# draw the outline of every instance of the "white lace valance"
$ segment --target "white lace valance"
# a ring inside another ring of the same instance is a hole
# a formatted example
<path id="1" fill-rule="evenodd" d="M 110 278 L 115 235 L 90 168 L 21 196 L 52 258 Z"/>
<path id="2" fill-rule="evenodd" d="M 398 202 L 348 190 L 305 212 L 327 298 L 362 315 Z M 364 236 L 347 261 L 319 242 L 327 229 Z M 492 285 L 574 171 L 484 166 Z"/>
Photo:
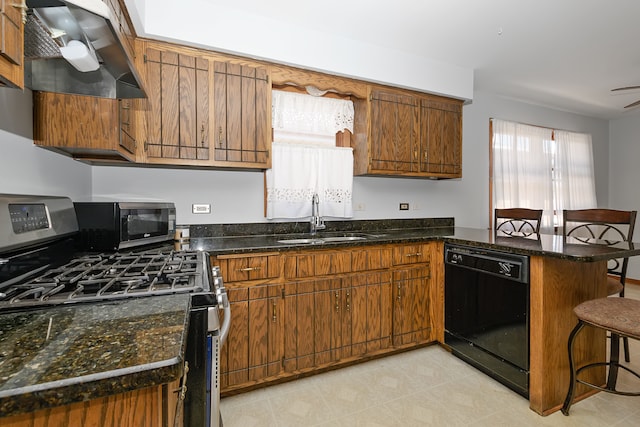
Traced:
<path id="1" fill-rule="evenodd" d="M 354 110 L 353 101 L 330 98 L 319 97 L 283 91 L 272 90 L 272 123 L 275 131 L 283 130 L 305 134 L 335 136 L 336 133 L 347 129 L 353 133 Z"/>

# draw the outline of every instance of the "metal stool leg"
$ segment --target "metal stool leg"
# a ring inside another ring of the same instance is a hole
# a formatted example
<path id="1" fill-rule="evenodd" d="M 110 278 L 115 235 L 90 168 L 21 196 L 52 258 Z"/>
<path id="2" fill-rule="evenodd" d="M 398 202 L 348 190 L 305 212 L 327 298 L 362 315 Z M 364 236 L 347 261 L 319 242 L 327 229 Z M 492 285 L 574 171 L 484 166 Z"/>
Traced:
<path id="1" fill-rule="evenodd" d="M 614 333 L 611 333 L 610 348 L 609 371 L 606 387 L 609 390 L 615 390 L 617 379 L 618 373 L 620 345 L 620 336 Z"/>
<path id="2" fill-rule="evenodd" d="M 570 375 L 570 382 L 569 387 L 565 401 L 561 410 L 564 415 L 567 416 L 569 415 L 569 410 L 572 404 L 575 390 L 576 382 L 576 376 L 577 376 L 574 358 L 573 355 L 573 348 L 575 339 L 577 335 L 584 326 L 585 324 L 581 321 L 579 321 L 575 328 L 572 331 L 569 337 L 568 344 L 569 363 Z"/>

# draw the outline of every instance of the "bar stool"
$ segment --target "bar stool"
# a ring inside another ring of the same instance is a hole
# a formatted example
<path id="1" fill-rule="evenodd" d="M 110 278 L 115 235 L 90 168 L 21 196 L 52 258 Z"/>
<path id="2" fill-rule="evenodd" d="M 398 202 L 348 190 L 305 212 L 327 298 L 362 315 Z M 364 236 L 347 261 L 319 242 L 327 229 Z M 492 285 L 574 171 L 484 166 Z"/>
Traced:
<path id="1" fill-rule="evenodd" d="M 601 391 L 628 396 L 640 396 L 640 392 L 617 391 L 616 386 L 619 368 L 625 369 L 640 380 L 640 374 L 619 363 L 619 347 L 620 337 L 623 337 L 640 340 L 640 301 L 626 298 L 600 298 L 581 303 L 573 309 L 579 321 L 569 336 L 568 344 L 570 376 L 570 384 L 564 404 L 561 410 L 564 415 L 569 415 L 569 411 L 573 401 L 576 384 L 580 383 Z M 574 342 L 578 334 L 585 326 L 589 326 L 606 330 L 611 334 L 611 346 L 609 362 L 601 362 L 591 363 L 576 369 L 573 352 Z M 578 379 L 578 374 L 584 370 L 602 365 L 610 367 L 605 387 Z"/>
<path id="2" fill-rule="evenodd" d="M 508 236 L 530 236 L 533 234 L 539 234 L 543 210 L 539 210 L 523 208 L 502 208 L 494 210 L 494 229 L 496 233 L 500 232 Z"/>
<path id="3" fill-rule="evenodd" d="M 590 244 L 610 246 L 619 244 L 621 240 L 627 242 L 632 240 L 637 211 L 628 211 L 608 209 L 583 209 L 581 210 L 563 210 L 563 238 L 571 237 L 583 242 Z M 628 264 L 628 258 L 610 260 L 608 265 L 607 292 L 608 296 L 618 295 L 623 298 Z M 625 362 L 630 362 L 628 339 L 624 337 Z"/>

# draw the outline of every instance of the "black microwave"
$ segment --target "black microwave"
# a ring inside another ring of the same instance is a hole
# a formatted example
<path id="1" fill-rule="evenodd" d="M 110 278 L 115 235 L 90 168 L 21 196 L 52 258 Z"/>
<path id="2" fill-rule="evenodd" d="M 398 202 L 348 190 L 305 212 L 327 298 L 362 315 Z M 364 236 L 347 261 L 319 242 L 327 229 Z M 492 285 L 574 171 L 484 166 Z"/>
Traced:
<path id="1" fill-rule="evenodd" d="M 78 222 L 79 232 L 78 240 L 80 248 L 84 250 L 101 251 L 119 250 L 173 240 L 176 227 L 176 212 L 174 203 L 154 202 L 75 202 L 74 206 Z"/>

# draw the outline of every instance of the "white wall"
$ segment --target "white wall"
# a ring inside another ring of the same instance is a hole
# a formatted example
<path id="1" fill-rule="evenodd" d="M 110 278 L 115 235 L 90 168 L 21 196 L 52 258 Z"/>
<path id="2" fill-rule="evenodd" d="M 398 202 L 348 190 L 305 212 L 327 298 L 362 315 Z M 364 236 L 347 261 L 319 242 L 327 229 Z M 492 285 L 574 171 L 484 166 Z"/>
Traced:
<path id="1" fill-rule="evenodd" d="M 86 165 L 52 152 L 33 146 L 32 96 L 29 90 L 22 91 L 0 87 L 0 193 L 32 194 L 45 195 L 60 195 L 75 198 L 84 197 L 91 194 L 91 168 Z"/>
<path id="2" fill-rule="evenodd" d="M 212 1 L 199 1 L 196 9 L 177 6 L 174 0 L 153 0 L 153 7 L 148 7 L 145 0 L 126 0 L 127 9 L 131 15 L 138 35 L 154 39 L 169 41 L 266 60 L 352 77 L 440 94 L 462 99 L 471 99 L 473 95 L 473 70 L 405 52 L 338 36 L 293 23 L 270 19 L 240 8 L 232 2 Z M 318 17 L 318 19 L 340 19 L 335 17 Z"/>
<path id="3" fill-rule="evenodd" d="M 637 187 L 640 182 L 640 168 L 638 168 L 638 159 L 640 159 L 640 117 L 636 114 L 619 119 L 610 121 L 610 165 L 609 198 L 610 206 L 619 209 L 640 211 L 640 192 Z M 629 264 L 628 276 L 640 280 L 640 259 L 636 257 L 631 257 Z M 636 222 L 635 241 L 639 240 L 640 232 L 636 229 L 640 228 L 640 221 Z"/>

